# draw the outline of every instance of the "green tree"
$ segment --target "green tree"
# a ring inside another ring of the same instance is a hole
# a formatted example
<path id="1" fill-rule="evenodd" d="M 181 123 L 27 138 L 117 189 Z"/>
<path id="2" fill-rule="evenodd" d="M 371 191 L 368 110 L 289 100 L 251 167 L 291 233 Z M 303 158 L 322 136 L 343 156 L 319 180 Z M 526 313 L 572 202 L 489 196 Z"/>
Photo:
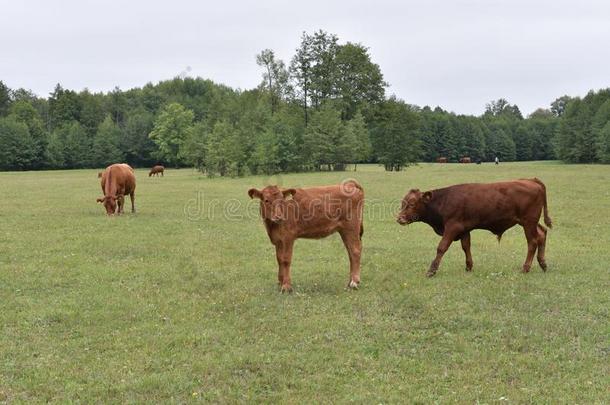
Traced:
<path id="1" fill-rule="evenodd" d="M 8 114 L 9 108 L 11 101 L 11 92 L 9 88 L 1 81 L 0 82 L 0 117 L 4 116 Z"/>
<path id="2" fill-rule="evenodd" d="M 23 123 L 28 127 L 28 131 L 32 141 L 32 159 L 30 168 L 35 169 L 40 169 L 44 166 L 47 143 L 47 134 L 44 128 L 42 120 L 37 110 L 32 106 L 30 102 L 24 99 L 20 99 L 13 102 L 10 108 L 10 116 L 14 117 L 16 121 Z"/>
<path id="3" fill-rule="evenodd" d="M 149 136 L 155 143 L 159 150 L 159 157 L 170 164 L 179 165 L 183 160 L 180 151 L 181 146 L 185 139 L 187 139 L 192 128 L 194 115 L 192 111 L 185 108 L 180 103 L 170 103 L 162 109 L 155 121 L 153 129 Z"/>
<path id="4" fill-rule="evenodd" d="M 276 59 L 274 52 L 270 49 L 266 49 L 256 56 L 256 61 L 258 65 L 264 68 L 263 77 L 263 82 L 260 87 L 266 90 L 270 100 L 271 112 L 275 113 L 281 101 L 287 99 L 291 93 L 291 88 L 289 84 L 289 74 L 283 62 L 283 61 Z"/>
<path id="5" fill-rule="evenodd" d="M 232 177 L 238 176 L 243 174 L 245 155 L 243 150 L 243 146 L 239 141 L 239 137 L 234 127 L 229 122 L 219 121 L 214 126 L 213 130 L 208 136 L 205 153 L 206 157 L 206 169 L 208 176 L 213 176 L 217 174 L 224 176 L 228 175 Z"/>
<path id="6" fill-rule="evenodd" d="M 35 158 L 35 152 L 34 143 L 30 135 L 27 125 L 17 120 L 14 116 L 0 118 L 0 170 L 23 170 L 31 168 Z"/>
<path id="7" fill-rule="evenodd" d="M 353 118 L 345 123 L 347 137 L 345 142 L 349 145 L 351 145 L 351 155 L 349 161 L 354 162 L 354 171 L 357 171 L 357 163 L 367 161 L 370 157 L 372 150 L 372 146 L 370 140 L 370 135 L 363 116 L 358 111 Z"/>
<path id="8" fill-rule="evenodd" d="M 93 148 L 92 163 L 97 167 L 105 167 L 114 163 L 119 163 L 123 161 L 125 156 L 123 152 L 120 148 L 121 136 L 121 131 L 117 124 L 116 125 L 109 114 L 100 125 L 93 141 Z"/>
<path id="9" fill-rule="evenodd" d="M 351 119 L 355 115 L 358 110 L 364 109 L 367 105 L 380 103 L 385 98 L 385 88 L 387 85 L 384 80 L 379 66 L 371 61 L 368 49 L 360 44 L 354 44 L 349 42 L 338 47 L 334 64 L 335 72 L 335 82 L 332 86 L 336 95 L 340 99 L 341 109 L 341 115 L 344 120 Z"/>
<path id="10" fill-rule="evenodd" d="M 403 102 L 393 97 L 388 100 L 380 104 L 375 114 L 375 118 L 371 134 L 374 155 L 387 171 L 400 171 L 405 166 L 418 160 L 420 156 L 420 143 L 417 134 L 419 126 L 419 117 L 412 106 L 410 106 Z"/>

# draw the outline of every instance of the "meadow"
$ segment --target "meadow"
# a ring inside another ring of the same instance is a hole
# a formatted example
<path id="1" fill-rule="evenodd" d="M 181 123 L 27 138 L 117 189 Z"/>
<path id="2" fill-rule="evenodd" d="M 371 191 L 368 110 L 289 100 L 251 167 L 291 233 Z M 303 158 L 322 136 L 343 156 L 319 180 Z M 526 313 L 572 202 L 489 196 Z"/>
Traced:
<path id="1" fill-rule="evenodd" d="M 435 403 L 610 403 L 610 166 L 531 162 L 494 165 L 422 164 L 391 174 L 374 165 L 358 165 L 358 171 L 208 179 L 190 169 L 167 170 L 164 178 L 149 178 L 145 169 L 137 170 L 136 213 L 109 218 L 94 200 L 102 195 L 95 170 L 0 173 L 0 402 L 138 402 Z M 409 188 L 431 189 L 464 182 L 485 182 L 535 176 L 546 182 L 550 214 L 554 224 L 547 241 L 548 271 L 544 274 L 535 262 L 529 275 L 520 272 L 527 250 L 521 226 L 507 231 L 499 245 L 493 234 L 476 230 L 471 237 L 475 271 L 466 274 L 459 242 L 449 249 L 435 278 L 424 277 L 440 238 L 424 223 L 400 227 L 395 220 L 399 200 Z M 348 291 L 348 258 L 339 236 L 296 242 L 292 266 L 293 294 L 278 293 L 275 255 L 258 214 L 258 205 L 248 199 L 247 190 L 272 182 L 292 187 L 334 184 L 351 176 L 363 185 L 367 200 L 363 241 L 362 283 L 357 291 Z"/>

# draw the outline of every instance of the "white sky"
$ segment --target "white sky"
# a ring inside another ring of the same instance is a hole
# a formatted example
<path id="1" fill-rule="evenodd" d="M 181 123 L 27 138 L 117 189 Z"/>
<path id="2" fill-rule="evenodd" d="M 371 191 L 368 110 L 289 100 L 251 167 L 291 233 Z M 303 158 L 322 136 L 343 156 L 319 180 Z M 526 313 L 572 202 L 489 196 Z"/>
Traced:
<path id="1" fill-rule="evenodd" d="M 341 41 L 359 42 L 369 47 L 374 62 L 379 64 L 389 86 L 388 92 L 412 104 L 438 106 L 459 113 L 482 114 L 486 102 L 502 97 L 519 106 L 525 115 L 563 95 L 585 95 L 588 90 L 610 87 L 610 1 L 578 0 L 488 0 L 350 1 L 312 0 L 295 2 L 287 0 L 215 1 L 175 0 L 171 1 L 115 0 L 0 0 L 0 79 L 11 88 L 25 87 L 45 97 L 59 81 L 65 89 L 107 91 L 117 86 L 124 89 L 172 78 L 191 67 L 190 76 L 199 76 L 242 89 L 254 88 L 260 81 L 260 70 L 255 62 L 255 54 L 268 47 L 288 64 L 300 40 L 302 31 L 312 32 L 321 29 L 337 34 Z"/>

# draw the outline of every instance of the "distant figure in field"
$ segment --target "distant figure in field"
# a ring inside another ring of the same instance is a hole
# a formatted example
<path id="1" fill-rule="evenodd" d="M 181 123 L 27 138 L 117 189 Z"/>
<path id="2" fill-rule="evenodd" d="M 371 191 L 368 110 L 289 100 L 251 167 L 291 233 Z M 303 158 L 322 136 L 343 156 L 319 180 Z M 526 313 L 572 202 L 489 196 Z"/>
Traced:
<path id="1" fill-rule="evenodd" d="M 463 157 L 459 159 L 459 162 L 462 163 L 471 163 L 471 158 L 469 157 Z"/>
<path id="2" fill-rule="evenodd" d="M 339 185 L 318 187 L 281 189 L 276 186 L 268 186 L 260 190 L 253 188 L 248 191 L 250 198 L 260 199 L 260 212 L 270 241 L 275 246 L 278 265 L 278 281 L 281 292 L 292 292 L 290 270 L 294 241 L 300 238 L 319 239 L 339 232 L 349 256 L 350 268 L 350 280 L 347 288 L 357 288 L 360 282 L 360 264 L 362 247 L 364 190 L 355 180 L 349 180 Z"/>
<path id="3" fill-rule="evenodd" d="M 476 229 L 488 230 L 496 235 L 499 241 L 505 231 L 518 224 L 524 228 L 528 248 L 526 260 L 523 265 L 523 273 L 529 272 L 536 250 L 538 262 L 543 271 L 546 271 L 545 252 L 547 229 L 538 223 L 542 212 L 545 225 L 551 229 L 552 223 L 548 213 L 546 188 L 543 182 L 536 178 L 484 184 L 475 183 L 463 184 L 422 192 L 417 189 L 412 189 L 405 195 L 397 221 L 401 226 L 420 221 L 430 225 L 437 234 L 442 237 L 437 249 L 437 253 L 427 273 L 428 277 L 435 276 L 442 258 L 452 242 L 460 240 L 466 259 L 466 270 L 471 272 L 473 264 L 470 248 L 471 243 L 470 232 Z"/>
<path id="4" fill-rule="evenodd" d="M 495 164 L 498 165 L 499 163 L 499 159 L 496 155 L 494 162 L 495 160 Z"/>
<path id="5" fill-rule="evenodd" d="M 136 183 L 135 176 L 133 170 L 129 165 L 121 163 L 108 166 L 102 173 L 101 182 L 101 187 L 104 194 L 104 198 L 98 198 L 96 202 L 103 203 L 108 215 L 119 214 L 123 213 L 124 201 L 124 196 L 129 193 L 132 207 L 132 213 L 135 212 L 134 198 Z"/>
<path id="6" fill-rule="evenodd" d="M 164 177 L 164 166 L 160 165 L 156 165 L 152 167 L 149 173 L 149 177 L 161 174 L 162 177 Z"/>
<path id="7" fill-rule="evenodd" d="M 98 173 L 97 177 L 100 178 L 102 177 L 103 173 L 104 172 L 98 172 Z"/>
<path id="8" fill-rule="evenodd" d="M 479 165 L 483 162 L 482 161 L 481 158 L 477 158 L 476 160 L 476 164 Z"/>
<path id="9" fill-rule="evenodd" d="M 447 163 L 448 161 L 447 157 L 438 157 L 437 159 L 437 163 Z"/>

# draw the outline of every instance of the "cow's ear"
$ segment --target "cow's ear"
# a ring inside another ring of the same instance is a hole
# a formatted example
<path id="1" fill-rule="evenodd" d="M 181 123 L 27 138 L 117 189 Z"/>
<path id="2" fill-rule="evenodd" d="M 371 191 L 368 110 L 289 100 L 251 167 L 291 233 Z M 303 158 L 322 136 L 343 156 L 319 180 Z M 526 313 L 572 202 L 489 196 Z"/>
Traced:
<path id="1" fill-rule="evenodd" d="M 284 197 L 285 198 L 289 196 L 294 196 L 295 192 L 296 194 L 296 189 L 292 188 L 288 188 L 290 189 L 286 189 L 282 190 L 282 193 Z"/>
<path id="2" fill-rule="evenodd" d="M 100 203 L 104 202 L 104 198 L 97 198 L 96 202 L 97 201 L 99 203 Z"/>
<path id="3" fill-rule="evenodd" d="M 427 191 L 423 193 L 422 197 L 424 202 L 427 203 L 431 200 L 432 196 L 432 192 L 431 191 Z"/>
<path id="4" fill-rule="evenodd" d="M 262 196 L 262 192 L 254 188 L 252 188 L 248 190 L 248 194 L 250 198 L 255 198 L 255 197 L 260 199 Z"/>

